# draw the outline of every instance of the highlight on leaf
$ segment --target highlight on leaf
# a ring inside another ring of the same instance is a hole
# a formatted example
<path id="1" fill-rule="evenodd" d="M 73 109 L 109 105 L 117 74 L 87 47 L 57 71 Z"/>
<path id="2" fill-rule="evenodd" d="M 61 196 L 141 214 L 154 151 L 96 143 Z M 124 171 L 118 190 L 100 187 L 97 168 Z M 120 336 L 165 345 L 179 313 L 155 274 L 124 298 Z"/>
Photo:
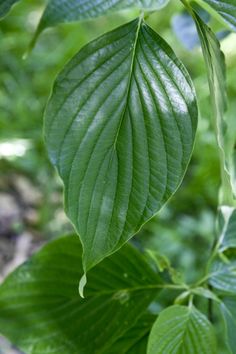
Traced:
<path id="1" fill-rule="evenodd" d="M 52 162 L 56 167 L 64 183 L 65 189 L 65 208 L 80 237 L 83 247 L 83 263 L 85 272 L 117 250 L 141 228 L 165 203 L 173 194 L 181 183 L 192 153 L 198 117 L 195 93 L 191 80 L 186 70 L 166 42 L 145 23 L 141 17 L 104 35 L 85 46 L 65 67 L 56 80 L 45 116 L 45 136 L 47 148 Z"/>

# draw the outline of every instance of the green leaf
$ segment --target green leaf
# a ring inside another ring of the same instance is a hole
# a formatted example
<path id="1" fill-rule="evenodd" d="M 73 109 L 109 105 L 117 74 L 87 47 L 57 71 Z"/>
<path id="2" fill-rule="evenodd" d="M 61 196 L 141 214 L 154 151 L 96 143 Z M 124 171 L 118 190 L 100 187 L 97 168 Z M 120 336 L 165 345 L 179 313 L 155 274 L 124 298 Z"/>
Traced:
<path id="1" fill-rule="evenodd" d="M 223 207 L 221 208 L 221 212 L 224 218 L 224 223 L 222 231 L 220 238 L 220 251 L 222 252 L 230 248 L 236 248 L 236 209 L 232 208 Z"/>
<path id="2" fill-rule="evenodd" d="M 112 348 L 109 348 L 108 352 L 104 353 L 105 354 L 143 354 L 146 352 L 148 336 L 155 320 L 157 316 L 146 313 L 140 317 L 135 325 L 125 333 L 125 335 L 114 343 L 113 344 Z"/>
<path id="3" fill-rule="evenodd" d="M 100 37 L 83 48 L 64 69 L 57 79 L 45 114 L 45 129 L 46 143 L 52 163 L 56 166 L 65 186 L 65 209 L 80 236 L 83 246 L 83 261 L 85 272 L 104 258 L 118 249 L 140 229 L 164 204 L 173 194 L 181 183 L 192 152 L 197 122 L 197 109 L 194 90 L 188 73 L 166 42 L 149 27 L 140 18 Z"/>
<path id="4" fill-rule="evenodd" d="M 236 31 L 236 4 L 235 0 L 202 0 L 209 5 L 221 15 L 234 31 Z"/>
<path id="5" fill-rule="evenodd" d="M 226 330 L 226 339 L 227 337 L 226 343 L 227 343 L 229 347 L 230 353 L 235 354 L 236 354 L 236 335 L 235 337 L 236 329 L 236 298 L 234 297 L 228 297 L 223 299 L 220 308 L 221 313 L 223 316 L 225 322 Z"/>
<path id="6" fill-rule="evenodd" d="M 215 288 L 225 293 L 236 294 L 236 258 L 232 258 L 224 262 L 220 259 L 216 259 L 213 263 L 210 270 L 209 281 L 210 284 Z"/>
<path id="7" fill-rule="evenodd" d="M 174 305 L 162 311 L 154 324 L 149 338 L 147 354 L 180 354 L 184 353 L 191 354 L 217 354 L 215 335 L 211 324 L 206 317 L 193 306 L 189 307 Z"/>
<path id="8" fill-rule="evenodd" d="M 7 14 L 11 9 L 11 8 L 15 3 L 19 1 L 20 0 L 0 0 L 0 18 L 1 18 L 7 15 Z"/>
<path id="9" fill-rule="evenodd" d="M 162 8 L 168 4 L 169 0 L 114 0 L 110 1 L 92 0 L 88 1 L 80 0 L 49 0 L 48 4 L 42 17 L 38 28 L 37 33 L 38 34 L 43 30 L 48 27 L 54 26 L 60 23 L 67 22 L 80 21 L 98 17 L 104 15 L 108 14 L 112 12 L 133 8 L 149 11 L 157 10 Z"/>
<path id="10" fill-rule="evenodd" d="M 194 11 L 189 8 L 196 24 L 201 43 L 203 53 L 206 64 L 211 100 L 212 100 L 213 118 L 219 149 L 222 169 L 221 173 L 222 177 L 222 190 L 221 203 L 227 205 L 232 205 L 233 203 L 232 190 L 235 194 L 234 187 L 234 182 L 233 180 L 234 176 L 231 176 L 228 167 L 228 163 L 225 152 L 225 139 L 224 134 L 226 129 L 226 125 L 224 119 L 224 113 L 226 109 L 227 103 L 226 83 L 225 74 L 226 71 L 224 55 L 220 48 L 220 44 L 215 35 L 211 30 Z"/>
<path id="11" fill-rule="evenodd" d="M 151 269 L 142 254 L 128 244 L 120 251 L 103 262 L 88 274 L 88 285 L 85 290 L 86 300 L 80 297 L 78 291 L 78 280 L 83 272 L 81 265 L 81 248 L 78 236 L 70 236 L 56 240 L 46 246 L 37 254 L 8 277 L 0 288 L 0 332 L 26 353 L 42 354 L 61 353 L 65 354 L 78 353 L 88 354 L 97 353 L 104 353 L 113 348 L 113 344 L 133 326 L 156 296 L 158 292 L 158 288 L 162 286 L 162 282 L 158 274 Z M 126 349 L 135 345 L 134 337 L 125 339 Z M 143 337 L 147 329 L 141 329 Z"/>

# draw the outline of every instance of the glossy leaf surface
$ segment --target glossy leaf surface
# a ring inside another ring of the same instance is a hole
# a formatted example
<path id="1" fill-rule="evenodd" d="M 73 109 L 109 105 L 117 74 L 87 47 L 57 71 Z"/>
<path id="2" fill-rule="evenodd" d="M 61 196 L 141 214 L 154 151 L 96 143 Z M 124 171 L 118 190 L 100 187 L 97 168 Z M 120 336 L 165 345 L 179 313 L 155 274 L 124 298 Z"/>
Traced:
<path id="1" fill-rule="evenodd" d="M 0 18 L 1 18 L 7 15 L 7 14 L 10 10 L 13 5 L 20 0 L 1 0 L 0 3 Z"/>
<path id="2" fill-rule="evenodd" d="M 124 335 L 120 348 L 125 349 L 124 353 L 136 345 L 136 340 L 142 339 L 150 328 L 150 316 L 144 320 L 145 326 L 138 323 L 131 332 L 131 329 L 158 293 L 158 288 L 162 283 L 161 279 L 149 266 L 140 252 L 128 245 L 116 254 L 108 258 L 88 274 L 88 285 L 85 291 L 85 300 L 80 297 L 78 291 L 78 282 L 83 272 L 81 265 L 81 248 L 78 236 L 68 236 L 54 241 L 46 246 L 37 254 L 8 277 L 0 288 L 0 333 L 6 336 L 24 352 L 38 354 L 61 353 L 65 354 L 80 353 L 90 354 L 112 352 L 114 342 L 119 342 L 119 338 Z M 139 326 L 139 337 L 134 338 L 134 334 Z M 130 329 L 129 335 L 124 334 Z"/>
<path id="3" fill-rule="evenodd" d="M 195 308 L 176 305 L 168 308 L 161 312 L 153 327 L 149 338 L 147 354 L 180 354 L 184 353 L 193 354 L 217 354 L 215 337 L 212 325 L 205 316 Z"/>
<path id="4" fill-rule="evenodd" d="M 55 82 L 53 93 L 46 111 L 45 122 L 46 143 L 51 160 L 57 168 L 65 186 L 65 209 L 80 236 L 84 250 L 83 259 L 85 272 L 104 258 L 118 249 L 139 230 L 141 226 L 153 216 L 173 194 L 181 182 L 192 152 L 197 122 L 197 109 L 194 90 L 188 74 L 167 43 L 140 19 L 125 25 L 95 40 L 81 50 L 64 69 Z"/>
<path id="5" fill-rule="evenodd" d="M 38 30 L 40 33 L 44 28 L 56 25 L 63 22 L 79 21 L 94 18 L 116 11 L 132 8 L 147 10 L 157 10 L 165 6 L 170 0 L 107 0 L 103 1 L 99 0 L 49 0 L 48 4 L 40 22 Z"/>
<path id="6" fill-rule="evenodd" d="M 235 0 L 203 0 L 208 4 L 222 16 L 230 26 L 233 30 L 236 30 L 236 4 Z"/>

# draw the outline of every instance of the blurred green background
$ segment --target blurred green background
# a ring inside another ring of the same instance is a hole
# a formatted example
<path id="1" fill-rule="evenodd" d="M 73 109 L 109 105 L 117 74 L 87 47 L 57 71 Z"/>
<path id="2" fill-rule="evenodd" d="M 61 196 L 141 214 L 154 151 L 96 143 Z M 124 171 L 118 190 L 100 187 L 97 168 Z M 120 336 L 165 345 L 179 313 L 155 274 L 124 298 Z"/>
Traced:
<path id="1" fill-rule="evenodd" d="M 66 62 L 86 43 L 107 31 L 134 18 L 137 13 L 129 11 L 81 23 L 67 24 L 45 31 L 40 37 L 34 49 L 27 58 L 23 59 L 44 7 L 45 1 L 24 0 L 15 6 L 10 13 L 0 24 L 0 275 L 1 279 L 46 241 L 72 230 L 63 210 L 62 186 L 53 168 L 50 164 L 44 146 L 42 129 L 44 108 L 47 101 L 54 78 Z M 199 47 L 189 53 L 178 40 L 171 27 L 172 16 L 182 10 L 181 3 L 172 0 L 168 7 L 150 16 L 147 21 L 160 34 L 168 41 L 188 69 L 194 81 L 199 101 L 200 115 L 198 131 L 193 158 L 182 185 L 170 202 L 142 229 L 135 239 L 135 243 L 140 247 L 148 247 L 168 256 L 175 267 L 184 274 L 185 281 L 194 282 L 202 276 L 216 233 L 215 221 L 217 212 L 218 192 L 220 183 L 218 155 L 212 126 L 209 91 L 202 55 Z M 222 48 L 226 55 L 228 83 L 229 107 L 226 119 L 231 125 L 229 137 L 236 136 L 235 118 L 236 106 L 236 35 L 232 34 L 222 41 Z M 6 354 L 15 353 L 8 343 L 0 339 L 0 353 Z M 173 301 L 163 293 L 162 306 Z M 211 24 L 216 31 L 223 28 L 212 19 Z M 223 338 L 219 335 L 222 354 L 227 353 L 223 343 Z M 220 334 L 222 329 L 216 316 L 216 329 Z M 198 305 L 204 309 L 208 305 L 203 301 Z"/>

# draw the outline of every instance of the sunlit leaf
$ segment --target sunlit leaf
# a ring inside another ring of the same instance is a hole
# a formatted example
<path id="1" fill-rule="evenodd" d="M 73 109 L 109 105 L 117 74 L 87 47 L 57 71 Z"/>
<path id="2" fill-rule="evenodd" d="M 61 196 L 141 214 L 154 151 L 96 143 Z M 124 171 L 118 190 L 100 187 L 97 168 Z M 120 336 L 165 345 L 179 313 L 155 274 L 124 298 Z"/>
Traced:
<path id="1" fill-rule="evenodd" d="M 52 163 L 56 166 L 65 186 L 65 209 L 80 236 L 84 248 L 83 261 L 85 272 L 104 258 L 118 249 L 139 230 L 141 226 L 151 218 L 175 192 L 182 180 L 192 152 L 197 122 L 197 109 L 194 90 L 188 74 L 167 43 L 149 27 L 140 18 L 100 37 L 83 48 L 64 69 L 56 80 L 51 98 L 45 114 L 45 129 L 46 143 Z"/>
<path id="2" fill-rule="evenodd" d="M 121 336 L 125 335 L 122 341 L 126 349 L 125 353 L 136 344 L 136 340 L 142 339 L 150 328 L 150 318 L 145 320 L 146 326 L 140 324 L 134 327 L 136 322 L 157 294 L 162 282 L 158 274 L 151 269 L 142 254 L 129 245 L 124 246 L 119 252 L 104 261 L 88 274 L 88 284 L 85 291 L 85 299 L 80 298 L 78 290 L 78 281 L 83 272 L 81 264 L 81 248 L 78 236 L 68 236 L 54 241 L 46 246 L 27 262 L 10 275 L 0 287 L 0 333 L 7 337 L 25 353 L 43 354 L 60 353 L 66 354 L 77 353 L 111 353 L 113 349 L 113 343 L 117 341 L 117 346 Z M 140 325 L 140 332 L 135 340 L 134 333 L 138 331 Z M 129 330 L 130 337 L 124 333 Z"/>
<path id="3" fill-rule="evenodd" d="M 174 305 L 162 311 L 154 324 L 149 338 L 147 354 L 171 354 L 176 353 L 199 354 L 217 354 L 215 335 L 211 324 L 206 317 L 193 306 L 189 307 Z"/>

